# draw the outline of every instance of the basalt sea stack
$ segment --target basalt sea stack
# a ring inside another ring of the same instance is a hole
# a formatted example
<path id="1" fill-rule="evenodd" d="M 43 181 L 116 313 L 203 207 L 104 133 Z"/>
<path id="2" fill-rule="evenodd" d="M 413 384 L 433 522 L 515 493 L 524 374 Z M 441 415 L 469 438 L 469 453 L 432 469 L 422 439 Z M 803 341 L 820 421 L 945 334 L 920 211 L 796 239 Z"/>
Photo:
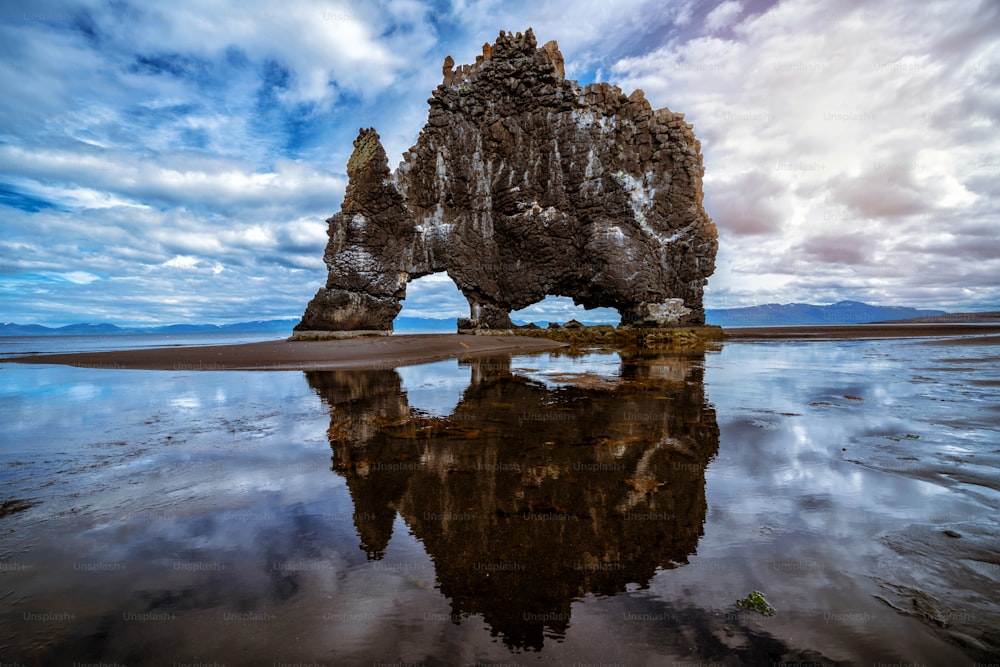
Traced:
<path id="1" fill-rule="evenodd" d="M 683 116 L 666 109 L 653 110 L 640 89 L 627 96 L 617 87 L 602 82 L 583 86 L 565 78 L 563 58 L 555 41 L 538 48 L 531 29 L 522 34 L 500 33 L 495 45 L 486 44 L 474 64 L 455 67 L 451 57 L 445 58 L 443 83 L 432 93 L 428 122 L 393 174 L 375 129 L 361 129 L 347 167 L 349 181 L 341 211 L 329 219 L 329 241 L 324 257 L 329 270 L 327 282 L 310 303 L 296 331 L 297 338 L 390 332 L 409 280 L 445 270 L 470 303 L 470 318 L 459 321 L 459 330 L 511 329 L 509 313 L 553 295 L 565 296 L 586 307 L 616 307 L 626 326 L 663 327 L 703 325 L 703 289 L 716 264 L 717 230 L 703 208 L 701 147 Z"/>

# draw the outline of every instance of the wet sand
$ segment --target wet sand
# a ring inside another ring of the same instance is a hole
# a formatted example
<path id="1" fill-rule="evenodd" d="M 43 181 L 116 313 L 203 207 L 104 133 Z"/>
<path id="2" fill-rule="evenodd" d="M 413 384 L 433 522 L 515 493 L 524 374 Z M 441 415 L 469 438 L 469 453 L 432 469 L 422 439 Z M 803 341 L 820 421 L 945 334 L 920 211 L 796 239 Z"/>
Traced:
<path id="1" fill-rule="evenodd" d="M 936 337 L 1000 335 L 1000 325 L 940 324 L 911 324 L 903 325 L 881 324 L 864 324 L 858 325 L 764 327 L 725 328 L 726 340 L 744 341 L 791 340 L 894 339 Z"/>
<path id="2" fill-rule="evenodd" d="M 365 337 L 324 341 L 276 341 L 216 346 L 183 346 L 146 349 L 50 354 L 35 354 L 4 358 L 0 361 L 39 364 L 58 364 L 90 368 L 168 370 L 318 370 L 385 369 L 473 355 L 501 352 L 533 352 L 563 347 L 567 344 L 546 339 L 520 336 L 480 336 L 453 334 L 415 334 L 378 337 Z M 725 330 L 726 340 L 737 342 L 753 342 L 805 340 L 940 338 L 942 342 L 982 341 L 985 337 L 1000 343 L 1000 325 L 937 324 L 891 325 L 866 325 L 765 327 L 731 328 Z"/>
<path id="3" fill-rule="evenodd" d="M 82 353 L 30 355 L 6 358 L 1 361 L 36 364 L 58 364 L 89 368 L 163 370 L 318 370 L 385 369 L 452 358 L 504 352 L 530 352 L 564 347 L 564 343 L 541 339 L 516 336 L 473 336 L 454 334 L 418 334 L 320 341 L 280 341 L 218 346 L 192 346 Z"/>

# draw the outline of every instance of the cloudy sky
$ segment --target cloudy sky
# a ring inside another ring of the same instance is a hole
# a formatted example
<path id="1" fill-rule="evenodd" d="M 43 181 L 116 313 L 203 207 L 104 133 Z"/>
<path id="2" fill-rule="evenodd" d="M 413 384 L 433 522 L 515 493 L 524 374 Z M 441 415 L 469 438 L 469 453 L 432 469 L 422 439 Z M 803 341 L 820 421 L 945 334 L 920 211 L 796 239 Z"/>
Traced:
<path id="1" fill-rule="evenodd" d="M 828 303 L 844 299 L 959 310 L 1000 309 L 1000 4 L 993 0 L 922 1 L 800 0 L 575 0 L 384 0 L 377 2 L 194 0 L 131 4 L 123 0 L 5 1 L 0 12 L 0 320 L 56 325 L 82 321 L 128 324 L 240 321 L 298 316 L 324 279 L 325 218 L 339 209 L 345 185 L 345 164 L 359 126 L 376 126 L 394 166 L 419 133 L 446 54 L 469 63 L 501 29 L 519 31 L 532 26 L 539 41 L 558 40 L 571 78 L 642 89 L 653 105 L 685 113 L 703 144 L 706 208 L 721 230 L 718 268 L 705 297 L 709 308 L 792 302 Z M 469 314 L 451 281 L 432 276 L 410 284 L 406 314 L 440 317 Z M 534 319 L 568 317 L 567 303 L 549 299 L 531 312 Z"/>

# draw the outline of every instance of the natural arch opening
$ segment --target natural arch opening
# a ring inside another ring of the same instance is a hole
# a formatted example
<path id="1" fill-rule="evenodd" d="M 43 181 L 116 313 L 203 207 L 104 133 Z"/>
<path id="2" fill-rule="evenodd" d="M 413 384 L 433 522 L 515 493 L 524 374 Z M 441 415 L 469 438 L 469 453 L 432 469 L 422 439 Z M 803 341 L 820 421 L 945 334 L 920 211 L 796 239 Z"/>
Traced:
<path id="1" fill-rule="evenodd" d="M 571 298 L 549 295 L 542 300 L 522 309 L 510 313 L 511 320 L 516 324 L 534 323 L 545 328 L 549 322 L 564 324 L 573 319 L 586 324 L 619 324 L 621 317 L 617 309 L 604 307 L 587 309 L 582 306 L 574 304 Z"/>
<path id="2" fill-rule="evenodd" d="M 457 329 L 457 318 L 468 317 L 469 303 L 446 272 L 439 272 L 411 280 L 406 287 L 406 298 L 401 302 L 402 308 L 393 322 L 394 333 L 455 333 Z"/>

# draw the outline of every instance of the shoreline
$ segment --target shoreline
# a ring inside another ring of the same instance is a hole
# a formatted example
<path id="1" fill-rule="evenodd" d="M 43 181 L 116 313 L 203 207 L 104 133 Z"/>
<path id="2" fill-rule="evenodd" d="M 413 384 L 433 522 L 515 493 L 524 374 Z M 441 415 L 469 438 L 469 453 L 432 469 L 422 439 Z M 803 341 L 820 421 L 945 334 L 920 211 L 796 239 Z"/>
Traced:
<path id="1" fill-rule="evenodd" d="M 725 328 L 725 341 L 742 342 L 851 340 L 882 339 L 939 338 L 970 336 L 982 337 L 987 336 L 1000 336 L 1000 324 L 970 324 L 932 323 L 930 324 L 873 324 L 839 325 L 802 325 L 767 327 Z"/>
<path id="2" fill-rule="evenodd" d="M 224 345 L 174 347 L 25 355 L 0 358 L 0 363 L 54 364 L 88 368 L 153 370 L 358 370 L 387 369 L 450 359 L 493 354 L 526 353 L 562 348 L 571 345 L 539 335 L 525 336 L 514 334 L 493 335 L 439 334 L 431 333 L 305 341 L 282 340 Z M 729 328 L 716 343 L 816 342 L 838 340 L 902 339 L 938 339 L 930 342 L 951 344 L 1000 343 L 1000 325 L 941 324 L 800 326 Z M 575 344 L 588 347 L 602 344 L 584 339 Z"/>
<path id="3" fill-rule="evenodd" d="M 319 341 L 289 341 L 283 340 L 227 345 L 176 347 L 110 351 L 45 354 L 34 354 L 0 359 L 0 363 L 41 364 L 67 365 L 84 368 L 162 370 L 378 370 L 444 360 L 502 353 L 534 352 L 566 347 L 565 343 L 548 340 L 515 336 L 505 337 L 483 337 L 454 334 L 411 334 L 392 336 L 355 338 Z"/>

